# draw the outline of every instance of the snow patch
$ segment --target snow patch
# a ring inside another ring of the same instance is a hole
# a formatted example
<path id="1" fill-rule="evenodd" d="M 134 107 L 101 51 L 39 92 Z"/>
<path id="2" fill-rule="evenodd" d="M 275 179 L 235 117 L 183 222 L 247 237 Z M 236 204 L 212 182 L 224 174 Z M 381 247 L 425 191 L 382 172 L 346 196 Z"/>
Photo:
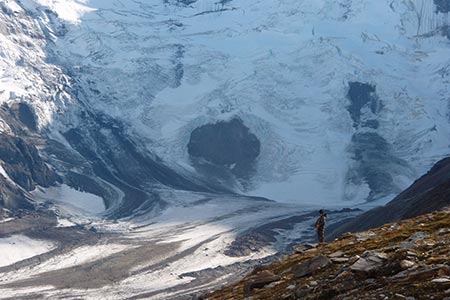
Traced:
<path id="1" fill-rule="evenodd" d="M 102 198 L 96 195 L 76 190 L 64 184 L 55 187 L 45 188 L 39 188 L 32 192 L 33 196 L 37 199 L 41 201 L 50 201 L 55 203 L 61 206 L 67 210 L 72 212 L 75 214 L 79 213 L 80 210 L 87 213 L 92 214 L 97 214 L 102 213 L 105 209 L 105 205 Z"/>
<path id="2" fill-rule="evenodd" d="M 30 7 L 36 6 L 31 2 L 33 1 L 42 6 L 47 7 L 57 14 L 60 18 L 71 23 L 79 24 L 81 18 L 87 13 L 94 11 L 95 9 L 87 6 L 88 0 L 20 0 Z"/>
<path id="3" fill-rule="evenodd" d="M 38 255 L 48 252 L 56 247 L 54 244 L 48 241 L 38 240 L 32 239 L 26 236 L 22 235 L 13 235 L 13 236 L 2 238 L 0 238 L 0 267 L 6 266 L 23 260 Z"/>

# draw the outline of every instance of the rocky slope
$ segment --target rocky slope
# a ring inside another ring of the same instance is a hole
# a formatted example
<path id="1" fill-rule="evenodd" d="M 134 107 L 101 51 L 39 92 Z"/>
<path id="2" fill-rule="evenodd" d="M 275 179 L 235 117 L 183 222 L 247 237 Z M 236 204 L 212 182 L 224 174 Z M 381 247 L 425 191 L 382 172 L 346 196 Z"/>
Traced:
<path id="1" fill-rule="evenodd" d="M 372 230 L 346 235 L 328 244 L 315 245 L 305 244 L 296 247 L 297 253 L 273 264 L 259 267 L 242 280 L 213 293 L 199 297 L 204 300 L 247 299 L 312 299 L 335 300 L 366 299 L 406 299 L 410 300 L 437 299 L 450 299 L 450 264 L 448 256 L 450 252 L 450 208 L 428 214 L 396 223 L 388 224 Z"/>
<path id="2" fill-rule="evenodd" d="M 11 210 L 33 208 L 32 202 L 28 201 L 32 196 L 27 192 L 34 190 L 37 185 L 44 187 L 49 187 L 62 179 L 52 170 L 48 167 L 38 153 L 38 151 L 34 145 L 21 138 L 1 133 L 0 134 L 0 208 L 13 209 Z"/>
<path id="3" fill-rule="evenodd" d="M 424 175 L 414 182 L 411 186 L 401 193 L 386 205 L 372 209 L 357 217 L 331 229 L 327 235 L 331 239 L 345 232 L 353 232 L 360 231 L 379 226 L 386 223 L 402 220 L 408 218 L 414 217 L 440 209 L 446 206 L 450 205 L 450 158 L 446 158 L 436 163 L 429 172 Z"/>

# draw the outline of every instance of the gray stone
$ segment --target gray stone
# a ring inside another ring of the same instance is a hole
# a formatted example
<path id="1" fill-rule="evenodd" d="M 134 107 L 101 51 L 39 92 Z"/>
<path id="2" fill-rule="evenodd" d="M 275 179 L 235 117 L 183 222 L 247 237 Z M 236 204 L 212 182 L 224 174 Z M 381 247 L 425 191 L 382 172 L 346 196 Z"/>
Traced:
<path id="1" fill-rule="evenodd" d="M 344 263 L 349 261 L 349 258 L 343 257 L 334 257 L 330 259 L 332 260 L 331 261 L 334 263 Z"/>
<path id="2" fill-rule="evenodd" d="M 408 257 L 412 257 L 416 258 L 418 256 L 416 252 L 410 251 L 408 250 L 406 253 L 406 254 Z"/>
<path id="3" fill-rule="evenodd" d="M 450 278 L 448 277 L 440 277 L 442 278 L 438 278 L 431 280 L 431 282 L 436 283 L 446 283 L 450 282 Z"/>
<path id="4" fill-rule="evenodd" d="M 318 244 L 316 243 L 304 243 L 306 244 L 302 244 L 294 246 L 293 245 L 293 250 L 297 253 L 304 253 L 304 252 L 312 249 L 316 249 Z"/>
<path id="5" fill-rule="evenodd" d="M 318 282 L 316 281 L 311 281 L 310 280 L 309 285 L 314 287 L 318 285 Z"/>
<path id="6" fill-rule="evenodd" d="M 412 249 L 417 248 L 417 245 L 411 242 L 407 241 L 402 241 L 404 242 L 400 242 L 399 245 L 400 248 L 408 249 Z"/>
<path id="7" fill-rule="evenodd" d="M 349 268 L 353 271 L 369 272 L 377 269 L 381 267 L 386 259 L 387 259 L 387 255 L 383 253 L 378 252 L 374 252 L 368 251 L 363 254 L 363 257 L 361 257 Z"/>
<path id="8" fill-rule="evenodd" d="M 426 239 L 428 236 L 429 235 L 424 232 L 421 231 L 417 232 L 412 235 L 407 239 L 412 242 L 417 242 L 417 241 Z"/>
<path id="9" fill-rule="evenodd" d="M 250 297 L 254 289 L 258 288 L 262 288 L 272 283 L 280 280 L 281 278 L 280 276 L 276 275 L 271 271 L 267 270 L 263 270 L 258 274 L 253 276 L 249 281 L 244 284 L 244 297 Z"/>
<path id="10" fill-rule="evenodd" d="M 442 228 L 438 231 L 438 235 L 446 235 L 450 233 L 450 228 Z"/>
<path id="11" fill-rule="evenodd" d="M 327 257 L 323 255 L 319 255 L 321 256 L 316 257 L 298 265 L 293 268 L 294 279 L 295 278 L 299 278 L 307 276 L 311 274 L 332 264 L 331 260 Z"/>
<path id="12" fill-rule="evenodd" d="M 418 265 L 414 262 L 409 260 L 402 260 L 400 263 L 401 268 L 404 269 L 409 269 L 416 266 Z"/>
<path id="13" fill-rule="evenodd" d="M 357 241 L 365 241 L 374 237 L 376 237 L 376 234 L 371 231 L 368 231 L 364 232 L 356 233 L 356 237 Z"/>
<path id="14" fill-rule="evenodd" d="M 339 250 L 340 251 L 337 251 L 327 256 L 331 257 L 329 258 L 342 257 L 344 254 L 344 252 Z"/>
<path id="15" fill-rule="evenodd" d="M 294 285 L 290 285 L 286 288 L 289 290 L 292 290 L 296 288 L 296 286 Z"/>

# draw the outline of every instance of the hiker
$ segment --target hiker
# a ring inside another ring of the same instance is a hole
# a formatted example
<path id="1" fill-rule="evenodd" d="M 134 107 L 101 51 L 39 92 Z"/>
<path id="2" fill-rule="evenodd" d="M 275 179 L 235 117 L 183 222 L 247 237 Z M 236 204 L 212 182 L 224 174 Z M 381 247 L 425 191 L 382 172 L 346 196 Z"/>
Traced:
<path id="1" fill-rule="evenodd" d="M 320 215 L 317 220 L 315 224 L 315 226 L 318 236 L 319 242 L 322 243 L 324 242 L 324 235 L 326 220 L 327 216 L 322 209 L 319 211 Z"/>

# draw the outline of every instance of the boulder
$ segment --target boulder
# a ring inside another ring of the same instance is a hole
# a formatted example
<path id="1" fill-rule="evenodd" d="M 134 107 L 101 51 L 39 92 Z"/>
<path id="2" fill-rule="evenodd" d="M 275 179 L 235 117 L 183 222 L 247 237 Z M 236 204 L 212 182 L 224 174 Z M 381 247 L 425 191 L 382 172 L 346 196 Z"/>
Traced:
<path id="1" fill-rule="evenodd" d="M 293 250 L 297 253 L 303 253 L 307 251 L 312 249 L 316 249 L 318 245 L 319 244 L 313 243 L 304 243 L 306 244 L 302 244 L 294 246 L 293 245 Z"/>
<path id="2" fill-rule="evenodd" d="M 438 278 L 431 280 L 431 282 L 436 283 L 450 283 L 450 278 L 446 277 L 440 277 L 442 278 Z"/>
<path id="3" fill-rule="evenodd" d="M 428 238 L 428 234 L 427 234 L 424 232 L 420 231 L 415 233 L 408 238 L 408 240 L 414 243 L 417 243 L 415 242 L 423 240 L 427 238 Z"/>
<path id="4" fill-rule="evenodd" d="M 414 262 L 410 260 L 402 260 L 400 263 L 400 267 L 405 270 L 405 269 L 409 269 L 414 267 L 418 265 Z"/>
<path id="5" fill-rule="evenodd" d="M 327 257 L 323 255 L 319 255 L 321 256 L 316 257 L 298 265 L 293 268 L 294 279 L 295 278 L 299 278 L 307 276 L 312 274 L 332 264 L 331 260 Z"/>
<path id="6" fill-rule="evenodd" d="M 259 273 L 255 275 L 248 281 L 244 284 L 244 297 L 248 297 L 252 294 L 254 289 L 261 288 L 262 288 L 269 284 L 280 280 L 282 278 L 279 276 L 274 274 L 272 271 L 268 270 L 264 270 Z"/>
<path id="7" fill-rule="evenodd" d="M 408 241 L 403 241 L 401 242 L 400 242 L 398 246 L 400 247 L 398 248 L 409 249 L 413 249 L 417 248 L 417 245 L 415 243 Z"/>
<path id="8" fill-rule="evenodd" d="M 341 257 L 344 255 L 344 252 L 340 250 L 339 250 L 331 254 L 329 254 L 329 256 L 330 258 Z"/>
<path id="9" fill-rule="evenodd" d="M 377 269 L 381 267 L 386 260 L 387 259 L 387 255 L 385 253 L 369 251 L 366 251 L 350 268 L 352 271 L 369 272 Z"/>
<path id="10" fill-rule="evenodd" d="M 334 263 L 344 263 L 349 262 L 350 259 L 346 257 L 334 257 L 330 259 L 332 260 L 331 261 Z"/>

